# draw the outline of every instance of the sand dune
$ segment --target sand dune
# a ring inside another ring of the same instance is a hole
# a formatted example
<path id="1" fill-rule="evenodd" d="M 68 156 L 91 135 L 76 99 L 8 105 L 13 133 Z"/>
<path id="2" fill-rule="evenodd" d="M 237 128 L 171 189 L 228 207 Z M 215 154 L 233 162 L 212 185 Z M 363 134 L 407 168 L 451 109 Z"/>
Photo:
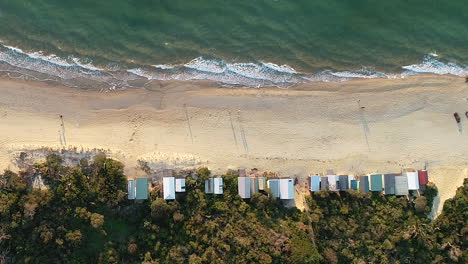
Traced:
<path id="1" fill-rule="evenodd" d="M 358 173 L 399 171 L 405 167 L 422 168 L 427 162 L 431 180 L 440 188 L 441 201 L 451 197 L 467 175 L 468 131 L 468 126 L 459 128 L 453 117 L 453 112 L 459 112 L 462 117 L 462 125 L 468 124 L 464 114 L 468 109 L 468 85 L 460 78 L 448 76 L 418 76 L 402 79 L 383 79 L 363 80 L 335 83 L 313 83 L 300 85 L 292 89 L 236 89 L 216 88 L 216 84 L 205 82 L 154 82 L 144 90 L 131 90 L 116 92 L 85 91 L 40 83 L 0 80 L 0 168 L 12 168 L 11 153 L 20 149 L 32 149 L 44 146 L 58 148 L 72 146 L 80 148 L 106 148 L 129 167 L 135 166 L 138 159 L 146 160 L 155 166 L 184 167 L 206 165 L 215 171 L 224 171 L 228 168 L 253 167 L 278 171 L 282 174 L 302 176 L 332 168 L 340 172 Z M 59 115 L 63 116 L 63 127 Z"/>

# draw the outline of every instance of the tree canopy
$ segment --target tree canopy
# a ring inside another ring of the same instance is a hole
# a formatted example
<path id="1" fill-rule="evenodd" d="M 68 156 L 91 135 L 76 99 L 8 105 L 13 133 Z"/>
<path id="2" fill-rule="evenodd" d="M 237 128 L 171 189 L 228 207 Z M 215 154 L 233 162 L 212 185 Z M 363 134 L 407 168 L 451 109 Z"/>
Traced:
<path id="1" fill-rule="evenodd" d="M 35 176 L 40 175 L 48 185 L 49 189 L 32 189 L 30 179 L 26 172 L 14 173 L 8 170 L 0 176 L 0 260 L 10 263 L 369 263 L 467 263 L 467 202 L 468 179 L 459 190 L 456 196 L 445 203 L 443 212 L 433 223 L 427 218 L 436 190 L 434 186 L 429 186 L 426 195 L 414 199 L 376 194 L 364 194 L 357 192 L 341 193 L 320 191 L 307 197 L 308 212 L 301 212 L 294 208 L 286 208 L 279 200 L 264 193 L 254 194 L 250 200 L 242 200 L 237 193 L 237 175 L 230 172 L 222 175 L 224 183 L 224 195 L 204 194 L 204 180 L 212 174 L 206 167 L 197 171 L 197 177 L 188 177 L 186 183 L 186 193 L 177 194 L 177 200 L 167 201 L 162 199 L 158 187 L 152 191 L 148 200 L 137 202 L 126 199 L 126 181 L 122 163 L 108 158 L 102 154 L 89 161 L 83 160 L 75 166 L 66 166 L 59 155 L 50 155 L 45 162 L 34 165 Z"/>

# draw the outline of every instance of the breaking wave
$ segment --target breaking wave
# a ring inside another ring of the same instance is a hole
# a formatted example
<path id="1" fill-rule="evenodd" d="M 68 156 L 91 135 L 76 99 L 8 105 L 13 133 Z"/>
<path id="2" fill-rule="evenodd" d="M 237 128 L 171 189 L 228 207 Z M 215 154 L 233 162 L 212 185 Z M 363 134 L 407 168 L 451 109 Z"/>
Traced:
<path id="1" fill-rule="evenodd" d="M 463 77 L 468 75 L 468 67 L 464 67 L 451 62 L 442 62 L 436 59 L 437 54 L 430 54 L 432 55 L 425 56 L 422 63 L 405 66 L 401 67 L 407 70 L 411 73 L 429 73 L 443 75 L 448 74 Z"/>
<path id="2" fill-rule="evenodd" d="M 90 58 L 77 58 L 73 56 L 63 57 L 53 54 L 45 54 L 39 51 L 28 53 L 19 48 L 3 45 L 0 41 L 0 71 L 7 72 L 14 72 L 31 76 L 35 76 L 39 80 L 54 80 L 69 86 L 78 87 L 120 89 L 132 87 L 141 87 L 149 80 L 209 80 L 218 82 L 225 86 L 232 87 L 259 87 L 276 86 L 282 88 L 286 88 L 295 84 L 309 82 L 347 81 L 353 79 L 388 78 L 403 78 L 407 76 L 421 73 L 448 74 L 459 76 L 468 76 L 468 68 L 449 62 L 444 62 L 437 59 L 435 55 L 428 55 L 418 64 L 403 66 L 401 73 L 385 73 L 376 71 L 371 68 L 364 68 L 354 71 L 346 71 L 334 72 L 327 69 L 314 74 L 301 72 L 288 65 L 279 65 L 269 62 L 227 62 L 223 60 L 198 57 L 184 64 L 174 65 L 159 64 L 142 66 L 126 69 L 121 66 L 115 67 L 116 63 L 111 66 L 95 66 Z"/>

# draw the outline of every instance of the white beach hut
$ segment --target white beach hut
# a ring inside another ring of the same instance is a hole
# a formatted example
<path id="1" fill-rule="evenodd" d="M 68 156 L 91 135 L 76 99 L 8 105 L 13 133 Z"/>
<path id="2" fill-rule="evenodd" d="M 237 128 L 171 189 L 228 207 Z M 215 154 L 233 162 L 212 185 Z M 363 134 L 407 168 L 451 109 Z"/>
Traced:
<path id="1" fill-rule="evenodd" d="M 408 190 L 419 190 L 419 183 L 418 172 L 417 172 L 413 170 L 407 170 L 403 173 L 405 174 L 408 180 Z"/>
<path id="2" fill-rule="evenodd" d="M 185 186 L 186 182 L 185 178 L 176 178 L 175 181 L 175 191 L 178 192 L 185 192 Z"/>
<path id="3" fill-rule="evenodd" d="M 330 191 L 335 191 L 339 190 L 337 188 L 337 183 L 336 185 L 337 179 L 337 175 L 327 175 L 328 179 L 328 186 Z"/>
<path id="4" fill-rule="evenodd" d="M 213 179 L 214 187 L 214 191 L 213 189 L 214 194 L 223 194 L 223 179 L 221 177 L 217 177 Z"/>
<path id="5" fill-rule="evenodd" d="M 280 179 L 280 199 L 294 199 L 294 184 L 293 179 L 288 178 L 290 179 Z"/>
<path id="6" fill-rule="evenodd" d="M 174 200 L 175 198 L 175 178 L 173 177 L 164 177 L 163 180 L 163 198 L 166 200 Z"/>
<path id="7" fill-rule="evenodd" d="M 238 193 L 241 198 L 246 199 L 252 198 L 251 197 L 251 188 L 250 177 L 238 177 Z"/>

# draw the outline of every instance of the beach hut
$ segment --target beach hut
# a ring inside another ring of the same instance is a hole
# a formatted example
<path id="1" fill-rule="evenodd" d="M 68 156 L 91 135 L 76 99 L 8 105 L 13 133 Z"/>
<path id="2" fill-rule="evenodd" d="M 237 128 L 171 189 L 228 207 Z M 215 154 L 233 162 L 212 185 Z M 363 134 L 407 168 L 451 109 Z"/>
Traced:
<path id="1" fill-rule="evenodd" d="M 213 179 L 214 187 L 213 193 L 216 194 L 223 194 L 223 179 L 221 177 L 217 177 Z"/>
<path id="2" fill-rule="evenodd" d="M 373 192 L 379 192 L 383 190 L 382 175 L 383 174 L 374 174 L 370 175 L 370 190 Z"/>
<path id="3" fill-rule="evenodd" d="M 329 186 L 328 185 L 328 178 L 326 175 L 325 177 L 321 177 L 320 180 L 320 190 L 328 190 Z"/>
<path id="4" fill-rule="evenodd" d="M 351 184 L 350 185 L 352 190 L 358 190 L 359 182 L 358 180 L 351 180 Z"/>
<path id="5" fill-rule="evenodd" d="M 267 186 L 266 182 L 266 178 L 264 177 L 259 177 L 257 178 L 258 184 L 258 189 L 262 191 L 266 190 Z"/>
<path id="6" fill-rule="evenodd" d="M 350 190 L 351 188 L 351 181 L 354 180 L 355 180 L 355 179 L 354 175 L 348 175 L 348 186 Z"/>
<path id="7" fill-rule="evenodd" d="M 427 185 L 428 183 L 428 174 L 427 170 L 418 170 L 418 173 L 419 185 Z"/>
<path id="8" fill-rule="evenodd" d="M 387 195 L 394 195 L 395 193 L 395 174 L 384 174 L 384 194 Z"/>
<path id="9" fill-rule="evenodd" d="M 241 198 L 246 199 L 250 198 L 251 196 L 251 182 L 250 184 L 251 179 L 248 177 L 238 177 L 238 193 Z"/>
<path id="10" fill-rule="evenodd" d="M 348 180 L 348 175 L 341 175 L 337 178 L 339 178 L 339 190 L 342 191 L 347 191 L 349 189 Z"/>
<path id="11" fill-rule="evenodd" d="M 186 182 L 185 178 L 175 178 L 175 191 L 178 192 L 185 192 L 185 186 Z"/>
<path id="12" fill-rule="evenodd" d="M 310 187 L 310 191 L 315 192 L 315 191 L 319 191 L 320 189 L 320 176 L 316 175 L 312 175 L 314 176 L 310 176 L 310 183 L 311 181 Z"/>
<path id="13" fill-rule="evenodd" d="M 163 198 L 166 200 L 174 200 L 175 198 L 175 178 L 173 177 L 163 177 Z"/>
<path id="14" fill-rule="evenodd" d="M 135 186 L 135 181 L 133 180 L 128 180 L 128 199 L 132 199 L 132 200 L 136 198 L 136 196 L 135 191 L 136 193 Z"/>
<path id="15" fill-rule="evenodd" d="M 407 178 L 408 182 L 408 190 L 418 190 L 419 188 L 419 184 L 418 173 L 415 171 L 411 169 L 409 169 L 405 171 L 404 174 Z"/>
<path id="16" fill-rule="evenodd" d="M 368 193 L 369 191 L 369 177 L 367 176 L 360 176 L 359 179 L 359 190 L 364 193 Z"/>
<path id="17" fill-rule="evenodd" d="M 278 198 L 280 197 L 280 184 L 279 179 L 270 179 L 267 181 L 267 185 L 271 192 L 272 192 L 272 196 Z"/>
<path id="18" fill-rule="evenodd" d="M 280 179 L 280 199 L 285 200 L 294 199 L 294 184 L 293 179 L 289 179 Z"/>
<path id="19" fill-rule="evenodd" d="M 208 194 L 212 194 L 214 191 L 214 178 L 210 178 L 206 180 L 205 181 L 205 193 Z"/>
<path id="20" fill-rule="evenodd" d="M 337 176 L 335 175 L 327 175 L 328 179 L 328 187 L 330 191 L 335 191 L 339 190 L 337 188 Z"/>
<path id="21" fill-rule="evenodd" d="M 251 195 L 259 192 L 258 182 L 258 178 L 254 177 L 250 177 L 250 191 Z"/>
<path id="22" fill-rule="evenodd" d="M 135 199 L 141 200 L 146 199 L 148 199 L 148 178 L 137 178 L 136 181 L 136 192 Z"/>
<path id="23" fill-rule="evenodd" d="M 399 195 L 397 196 L 404 195 L 408 195 L 408 181 L 406 176 L 398 175 L 396 176 L 395 177 L 395 195 Z"/>

